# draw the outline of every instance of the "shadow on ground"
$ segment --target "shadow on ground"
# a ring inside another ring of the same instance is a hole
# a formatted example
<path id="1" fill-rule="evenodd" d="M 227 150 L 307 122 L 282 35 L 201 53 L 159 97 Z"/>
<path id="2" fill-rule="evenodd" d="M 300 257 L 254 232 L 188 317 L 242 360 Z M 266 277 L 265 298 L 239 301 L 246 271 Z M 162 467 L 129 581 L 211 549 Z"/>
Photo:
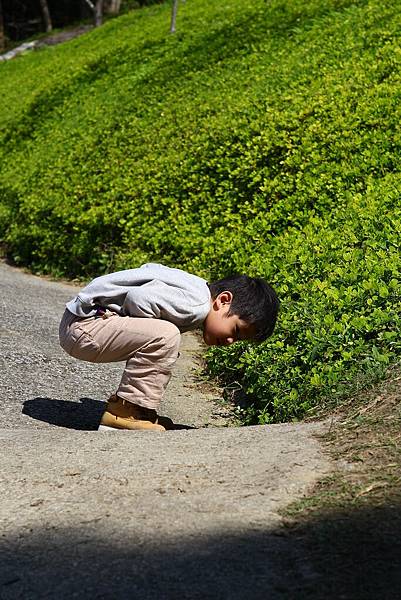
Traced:
<path id="1" fill-rule="evenodd" d="M 401 598 L 401 504 L 399 498 L 392 501 L 389 497 L 385 506 L 371 506 L 368 502 L 364 507 L 354 508 L 349 506 L 312 517 L 290 533 L 290 539 L 302 541 L 311 566 L 319 574 L 316 584 L 305 588 L 305 598 L 321 598 L 355 600 L 395 600 Z M 317 592 L 316 586 L 320 587 L 320 593 Z"/>
<path id="2" fill-rule="evenodd" d="M 90 398 L 81 398 L 78 402 L 74 402 L 43 397 L 39 397 L 25 401 L 22 412 L 27 415 L 37 420 L 61 427 L 80 430 L 97 430 L 103 413 L 105 409 L 105 402 L 94 400 Z"/>
<path id="3" fill-rule="evenodd" d="M 149 539 L 149 526 L 143 532 L 144 520 L 132 519 L 127 513 L 124 535 L 120 536 L 112 526 L 108 528 L 106 520 L 69 529 L 21 529 L 10 539 L 1 541 L 2 559 L 0 569 L 1 599 L 15 598 L 105 598 L 155 600 L 197 599 L 230 600 L 320 599 L 329 600 L 394 600 L 400 597 L 401 581 L 401 506 L 388 506 L 376 511 L 373 519 L 369 510 L 359 510 L 343 515 L 333 514 L 303 526 L 299 531 L 283 529 L 264 531 L 257 530 L 234 534 L 209 534 L 199 531 L 186 538 L 178 531 L 167 538 L 158 535 L 157 522 L 162 516 L 148 515 L 154 522 L 154 535 Z M 73 520 L 79 522 L 79 513 Z"/>
<path id="4" fill-rule="evenodd" d="M 89 398 L 82 398 L 77 402 L 49 398 L 38 397 L 24 402 L 22 413 L 29 416 L 34 419 L 61 427 L 79 430 L 98 430 L 101 418 L 107 403 Z M 169 426 L 164 425 L 170 429 L 193 429 L 193 427 L 186 425 L 177 423 L 173 423 L 169 421 Z M 161 422 L 164 423 L 161 416 Z"/>

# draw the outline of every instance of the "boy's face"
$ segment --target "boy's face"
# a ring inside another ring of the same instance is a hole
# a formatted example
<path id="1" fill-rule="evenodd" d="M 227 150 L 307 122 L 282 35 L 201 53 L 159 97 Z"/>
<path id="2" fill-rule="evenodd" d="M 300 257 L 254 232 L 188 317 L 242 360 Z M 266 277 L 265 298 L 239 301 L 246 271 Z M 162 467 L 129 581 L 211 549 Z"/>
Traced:
<path id="1" fill-rule="evenodd" d="M 255 333 L 254 325 L 250 325 L 238 316 L 234 314 L 228 315 L 233 297 L 231 292 L 227 291 L 221 293 L 212 301 L 210 310 L 204 322 L 203 329 L 203 338 L 206 344 L 210 346 L 214 345 L 221 346 L 229 345 L 240 340 L 252 340 Z"/>

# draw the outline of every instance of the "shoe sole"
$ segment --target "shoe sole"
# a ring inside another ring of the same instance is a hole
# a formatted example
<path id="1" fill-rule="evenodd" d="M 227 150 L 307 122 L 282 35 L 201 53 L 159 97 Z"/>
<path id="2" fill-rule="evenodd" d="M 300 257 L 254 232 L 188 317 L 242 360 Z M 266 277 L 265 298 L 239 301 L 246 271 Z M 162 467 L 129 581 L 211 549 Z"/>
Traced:
<path id="1" fill-rule="evenodd" d="M 165 429 L 161 429 L 143 428 L 134 429 L 122 428 L 111 427 L 104 425 L 99 425 L 98 430 L 99 431 L 114 431 L 112 432 L 124 431 L 165 431 Z"/>
<path id="2" fill-rule="evenodd" d="M 110 427 L 103 425 L 99 425 L 98 430 L 99 431 L 124 431 L 123 429 L 119 429 L 111 427 Z"/>

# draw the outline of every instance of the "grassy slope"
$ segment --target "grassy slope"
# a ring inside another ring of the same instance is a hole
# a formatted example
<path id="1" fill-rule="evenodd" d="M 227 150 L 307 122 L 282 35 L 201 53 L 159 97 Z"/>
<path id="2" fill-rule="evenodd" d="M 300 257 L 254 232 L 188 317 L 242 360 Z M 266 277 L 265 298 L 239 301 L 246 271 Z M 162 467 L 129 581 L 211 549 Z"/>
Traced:
<path id="1" fill-rule="evenodd" d="M 126 15 L 75 41 L 0 65 L 1 119 L 0 227 L 10 253 L 19 262 L 38 270 L 81 277 L 154 259 L 194 270 L 212 278 L 234 269 L 264 276 L 275 284 L 283 301 L 281 327 L 276 338 L 259 349 L 240 347 L 212 352 L 210 369 L 240 383 L 256 404 L 250 419 L 280 420 L 299 415 L 320 399 L 338 394 L 361 373 L 367 377 L 400 356 L 399 328 L 400 136 L 399 8 L 390 2 L 317 0 L 307 3 L 296 1 L 213 3 L 200 1 L 180 6 L 178 36 L 167 36 L 169 6 L 158 6 Z"/>

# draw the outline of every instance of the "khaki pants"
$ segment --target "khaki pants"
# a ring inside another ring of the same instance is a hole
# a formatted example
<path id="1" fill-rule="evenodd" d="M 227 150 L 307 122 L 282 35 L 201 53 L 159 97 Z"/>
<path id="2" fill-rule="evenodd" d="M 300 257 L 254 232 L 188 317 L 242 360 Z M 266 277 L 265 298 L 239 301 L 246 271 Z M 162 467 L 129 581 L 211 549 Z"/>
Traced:
<path id="1" fill-rule="evenodd" d="M 172 368 L 177 358 L 180 341 L 180 330 L 173 324 L 161 319 L 124 317 L 107 311 L 106 318 L 97 317 L 79 318 L 66 310 L 61 321 L 59 331 L 60 345 L 67 353 L 75 358 L 95 363 L 127 361 L 117 393 L 123 399 L 151 409 L 158 409 L 164 391 L 170 379 Z"/>

